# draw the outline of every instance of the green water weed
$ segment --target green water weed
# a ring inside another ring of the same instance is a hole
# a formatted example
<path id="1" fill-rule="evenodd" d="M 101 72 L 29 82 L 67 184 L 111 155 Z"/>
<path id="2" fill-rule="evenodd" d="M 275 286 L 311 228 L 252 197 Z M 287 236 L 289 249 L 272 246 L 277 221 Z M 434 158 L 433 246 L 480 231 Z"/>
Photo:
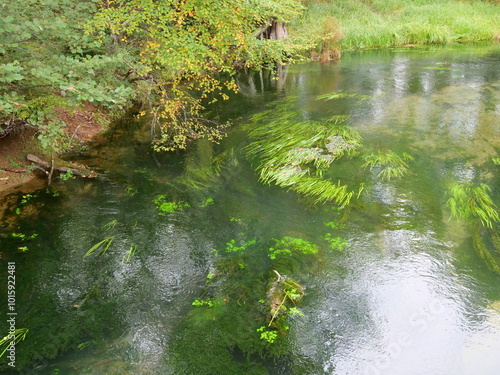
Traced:
<path id="1" fill-rule="evenodd" d="M 270 259 L 274 260 L 281 256 L 290 256 L 296 254 L 316 254 L 318 251 L 318 246 L 308 241 L 304 240 L 300 238 L 288 237 L 284 237 L 280 240 L 275 239 L 275 245 L 268 250 L 268 255 Z"/>
<path id="2" fill-rule="evenodd" d="M 341 229 L 345 226 L 344 225 L 337 222 L 331 221 L 329 222 L 324 222 L 324 225 L 330 228 L 335 229 Z"/>
<path id="3" fill-rule="evenodd" d="M 209 205 L 213 204 L 214 202 L 213 198 L 209 197 L 204 200 L 204 201 L 199 204 L 199 207 L 203 208 L 208 206 Z"/>
<path id="4" fill-rule="evenodd" d="M 344 241 L 341 237 L 336 237 L 331 234 L 331 233 L 327 233 L 321 238 L 327 242 L 328 242 L 329 246 L 332 250 L 335 250 L 340 252 L 344 250 L 347 245 L 348 247 L 348 242 Z"/>
<path id="5" fill-rule="evenodd" d="M 15 329 L 13 333 L 6 336 L 1 339 L 0 340 L 0 349 L 2 350 L 0 353 L 0 358 L 5 354 L 11 345 L 11 343 L 18 344 L 19 342 L 24 340 L 29 331 L 29 329 L 25 328 L 21 328 L 19 329 Z"/>
<path id="6" fill-rule="evenodd" d="M 133 256 L 134 256 L 137 250 L 137 246 L 130 246 L 129 250 L 127 252 L 123 257 L 122 259 L 122 263 L 127 263 L 127 264 L 131 262 L 132 255 Z"/>
<path id="7" fill-rule="evenodd" d="M 187 202 L 181 201 L 174 202 L 172 201 L 167 201 L 165 195 L 158 195 L 154 200 L 155 205 L 159 215 L 164 216 L 168 214 L 176 212 L 181 211 L 186 207 L 191 206 Z"/>
<path id="8" fill-rule="evenodd" d="M 210 308 L 216 306 L 217 303 L 209 299 L 205 300 L 204 300 L 197 299 L 192 302 L 193 307 L 194 306 L 206 306 Z"/>
<path id="9" fill-rule="evenodd" d="M 487 248 L 482 238 L 479 230 L 476 227 L 472 236 L 474 250 L 475 250 L 477 254 L 488 268 L 493 272 L 500 273 L 500 268 L 498 264 L 492 254 Z"/>
<path id="10" fill-rule="evenodd" d="M 127 194 L 127 195 L 131 196 L 135 196 L 138 192 L 138 191 L 135 187 L 128 185 L 130 186 L 127 186 L 125 190 Z"/>
<path id="11" fill-rule="evenodd" d="M 288 314 L 291 315 L 298 316 L 302 317 L 306 315 L 298 308 L 296 307 L 292 307 L 288 309 Z"/>
<path id="12" fill-rule="evenodd" d="M 233 239 L 226 243 L 226 247 L 225 251 L 229 253 L 240 252 L 244 251 L 245 250 L 250 246 L 256 243 L 256 241 L 252 240 L 245 242 L 238 246 L 235 239 Z"/>
<path id="13" fill-rule="evenodd" d="M 261 326 L 255 331 L 260 332 L 260 339 L 266 341 L 271 344 L 275 342 L 278 336 L 278 334 L 276 330 L 270 330 L 265 326 Z"/>
<path id="14" fill-rule="evenodd" d="M 96 250 L 101 249 L 102 249 L 99 255 L 104 255 L 107 251 L 113 242 L 114 240 L 114 236 L 110 236 L 99 242 L 90 248 L 86 253 L 83 258 L 84 259 L 89 256 L 93 254 Z"/>
<path id="15" fill-rule="evenodd" d="M 106 232 L 110 231 L 110 230 L 114 229 L 118 222 L 118 220 L 114 219 L 107 223 L 102 226 L 102 227 L 105 231 Z"/>
<path id="16" fill-rule="evenodd" d="M 22 240 L 22 241 L 29 240 L 36 238 L 38 235 L 39 234 L 35 233 L 31 235 L 27 235 L 23 233 L 11 233 L 11 237 L 18 238 Z"/>
<path id="17" fill-rule="evenodd" d="M 494 222 L 499 222 L 500 218 L 497 209 L 489 194 L 491 188 L 487 185 L 482 183 L 476 186 L 465 183 L 454 183 L 448 191 L 449 198 L 446 203 L 451 212 L 451 217 L 462 219 L 466 219 L 470 217 L 478 219 L 482 225 L 487 227 L 492 228 Z"/>
<path id="18" fill-rule="evenodd" d="M 354 156 L 362 144 L 361 136 L 357 131 L 343 124 L 350 116 L 336 115 L 324 121 L 303 120 L 289 109 L 289 98 L 274 109 L 252 116 L 253 126 L 249 132 L 253 140 L 245 149 L 248 157 L 257 161 L 257 167 L 260 181 L 265 184 L 275 184 L 280 187 L 287 188 L 307 197 L 311 197 L 315 203 L 332 201 L 341 206 L 347 205 L 355 194 L 338 181 L 322 178 L 333 162 L 345 156 Z M 338 92 L 333 96 L 342 97 Z"/>
<path id="19" fill-rule="evenodd" d="M 380 167 L 381 169 L 377 177 L 388 180 L 392 178 L 399 178 L 403 176 L 408 172 L 409 168 L 408 162 L 415 160 L 411 155 L 404 153 L 400 156 L 391 150 L 385 150 L 376 154 L 374 153 L 368 154 L 364 156 L 365 163 L 361 166 L 364 168 L 368 168 L 371 170 L 376 167 Z"/>

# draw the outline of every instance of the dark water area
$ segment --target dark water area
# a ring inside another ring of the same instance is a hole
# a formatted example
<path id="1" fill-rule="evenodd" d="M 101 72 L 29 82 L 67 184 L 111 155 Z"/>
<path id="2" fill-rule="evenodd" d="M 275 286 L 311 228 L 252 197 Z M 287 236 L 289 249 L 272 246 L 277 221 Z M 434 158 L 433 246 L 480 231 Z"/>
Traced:
<path id="1" fill-rule="evenodd" d="M 184 152 L 155 156 L 150 148 L 148 122 L 124 118 L 110 135 L 110 142 L 93 150 L 81 160 L 101 172 L 96 180 L 74 179 L 58 183 L 50 190 L 19 197 L 19 204 L 4 217 L 0 229 L 0 337 L 8 333 L 8 320 L 14 315 L 16 329 L 29 329 L 24 340 L 15 345 L 16 367 L 9 366 L 6 353 L 0 360 L 0 374 L 208 374 L 451 375 L 500 374 L 500 277 L 479 255 L 472 239 L 477 232 L 494 260 L 500 260 L 494 241 L 498 227 L 478 229 L 473 219 L 451 219 L 447 193 L 453 184 L 488 184 L 493 201 L 500 205 L 498 153 L 500 145 L 500 44 L 396 49 L 349 53 L 339 63 L 298 65 L 285 68 L 276 79 L 265 73 L 239 76 L 240 95 L 214 109 L 220 116 L 238 118 L 220 146 L 201 139 Z M 354 191 L 364 190 L 342 210 L 330 203 L 317 203 L 295 191 L 259 182 L 256 160 L 247 157 L 248 145 L 253 141 L 249 131 L 266 123 L 251 116 L 268 111 L 287 111 L 297 119 L 323 121 L 337 114 L 350 116 L 344 124 L 358 131 L 364 141 L 359 153 L 386 150 L 410 154 L 409 171 L 402 178 L 380 179 L 378 168 L 367 169 L 357 156 L 334 161 L 324 177 L 347 184 Z M 268 254 L 285 237 L 301 239 L 317 246 L 318 253 L 286 264 L 287 274 L 302 285 L 305 293 L 298 307 L 303 315 L 288 316 L 289 329 L 274 343 L 263 343 L 256 330 L 266 318 L 265 307 L 278 265 Z M 8 279 L 15 274 L 15 305 L 8 305 Z M 346 243 L 341 251 L 324 239 L 333 237 Z M 317 97 L 332 93 L 349 94 L 331 101 Z"/>

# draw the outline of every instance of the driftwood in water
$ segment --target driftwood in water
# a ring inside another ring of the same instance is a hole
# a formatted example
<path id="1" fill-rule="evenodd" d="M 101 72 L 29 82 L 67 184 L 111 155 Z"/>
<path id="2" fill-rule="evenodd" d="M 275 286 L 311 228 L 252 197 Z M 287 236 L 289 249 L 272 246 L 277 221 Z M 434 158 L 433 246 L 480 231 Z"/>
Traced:
<path id="1" fill-rule="evenodd" d="M 61 166 L 59 167 L 55 166 L 54 161 L 48 162 L 43 160 L 37 156 L 33 154 L 28 154 L 26 157 L 27 161 L 31 163 L 30 167 L 23 169 L 12 169 L 0 167 L 0 169 L 10 172 L 17 173 L 33 172 L 37 171 L 42 173 L 43 176 L 47 177 L 49 186 L 51 182 L 54 173 L 58 174 L 68 174 L 69 171 L 74 176 L 90 178 L 96 177 L 97 175 L 95 172 L 90 170 L 83 166 Z"/>
<path id="2" fill-rule="evenodd" d="M 50 164 L 49 163 L 44 161 L 37 156 L 32 154 L 28 154 L 26 157 L 27 161 L 44 168 L 49 168 L 50 166 Z"/>

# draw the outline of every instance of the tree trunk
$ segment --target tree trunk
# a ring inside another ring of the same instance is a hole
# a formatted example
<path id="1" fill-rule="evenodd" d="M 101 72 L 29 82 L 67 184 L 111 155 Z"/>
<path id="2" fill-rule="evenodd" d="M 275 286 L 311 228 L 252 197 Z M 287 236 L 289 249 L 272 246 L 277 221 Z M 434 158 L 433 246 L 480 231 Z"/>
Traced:
<path id="1" fill-rule="evenodd" d="M 281 40 L 282 39 L 286 38 L 288 35 L 286 28 L 286 24 L 282 22 L 278 22 L 272 21 L 269 32 L 269 39 Z"/>
<path id="2" fill-rule="evenodd" d="M 269 39 L 280 40 L 286 38 L 288 35 L 286 28 L 286 24 L 282 22 L 277 22 L 274 20 L 270 20 L 269 23 L 263 26 L 258 30 L 254 34 L 254 36 L 260 39 Z"/>

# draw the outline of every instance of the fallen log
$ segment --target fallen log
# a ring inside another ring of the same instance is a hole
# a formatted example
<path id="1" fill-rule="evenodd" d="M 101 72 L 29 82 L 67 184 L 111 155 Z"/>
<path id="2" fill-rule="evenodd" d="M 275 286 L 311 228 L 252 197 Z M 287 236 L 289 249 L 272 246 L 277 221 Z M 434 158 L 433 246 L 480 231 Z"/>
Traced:
<path id="1" fill-rule="evenodd" d="M 50 163 L 33 154 L 28 154 L 26 157 L 27 161 L 31 163 L 32 165 L 26 169 L 22 170 L 24 172 L 35 170 L 42 171 L 48 179 L 50 185 L 54 172 L 58 175 L 63 174 L 68 174 L 69 171 L 74 176 L 88 178 L 92 178 L 97 177 L 97 172 L 90 170 L 84 166 L 55 166 L 53 161 Z M 21 170 L 17 173 L 22 173 Z"/>
<path id="2" fill-rule="evenodd" d="M 16 170 L 3 167 L 0 167 L 0 169 L 8 172 L 17 173 L 24 173 L 33 171 L 35 169 L 43 171 L 44 173 L 48 173 L 45 169 L 37 165 L 33 165 L 29 167 L 24 169 L 16 169 Z"/>
<path id="3" fill-rule="evenodd" d="M 50 168 L 50 164 L 49 163 L 44 161 L 37 156 L 33 154 L 27 154 L 26 158 L 28 162 L 34 163 L 34 164 L 44 168 Z"/>

